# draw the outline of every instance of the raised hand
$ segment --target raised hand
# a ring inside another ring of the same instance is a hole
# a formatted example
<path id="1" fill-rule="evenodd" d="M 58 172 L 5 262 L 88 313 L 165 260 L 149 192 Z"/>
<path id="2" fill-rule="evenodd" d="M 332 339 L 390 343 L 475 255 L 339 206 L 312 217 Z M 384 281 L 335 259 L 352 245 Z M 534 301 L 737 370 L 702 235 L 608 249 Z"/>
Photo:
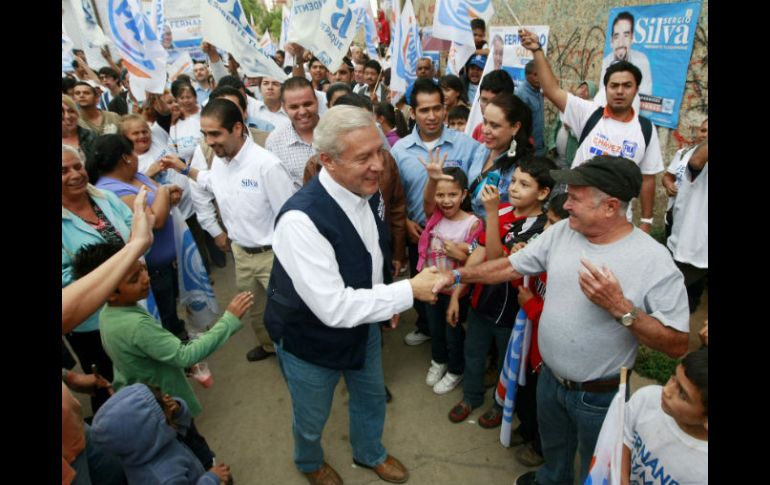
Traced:
<path id="1" fill-rule="evenodd" d="M 437 181 L 442 180 L 454 180 L 451 176 L 443 173 L 444 164 L 447 158 L 448 154 L 446 153 L 441 157 L 440 149 L 437 147 L 429 152 L 429 160 L 427 163 L 422 157 L 418 157 L 418 159 L 425 167 L 431 180 Z"/>
<path id="2" fill-rule="evenodd" d="M 541 47 L 537 35 L 523 28 L 519 30 L 519 35 L 522 46 L 531 51 L 536 51 L 542 48 Z"/>
<path id="3" fill-rule="evenodd" d="M 481 199 L 485 209 L 487 213 L 493 212 L 495 213 L 498 211 L 500 203 L 500 195 L 497 187 L 492 185 L 483 185 L 481 192 Z"/>

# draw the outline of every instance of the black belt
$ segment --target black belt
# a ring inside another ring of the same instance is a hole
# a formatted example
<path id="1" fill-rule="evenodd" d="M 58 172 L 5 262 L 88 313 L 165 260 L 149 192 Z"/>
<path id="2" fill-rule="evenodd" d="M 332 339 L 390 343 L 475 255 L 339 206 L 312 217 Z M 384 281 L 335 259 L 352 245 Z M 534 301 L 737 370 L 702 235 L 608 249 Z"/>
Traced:
<path id="1" fill-rule="evenodd" d="M 240 246 L 242 250 L 249 254 L 258 254 L 270 251 L 272 250 L 272 246 L 271 245 L 267 245 L 265 246 L 252 248 Z"/>
<path id="2" fill-rule="evenodd" d="M 611 378 L 595 380 L 583 382 L 575 382 L 561 378 L 552 371 L 552 374 L 557 381 L 564 387 L 569 390 L 587 392 L 602 393 L 616 391 L 620 383 L 620 375 Z"/>

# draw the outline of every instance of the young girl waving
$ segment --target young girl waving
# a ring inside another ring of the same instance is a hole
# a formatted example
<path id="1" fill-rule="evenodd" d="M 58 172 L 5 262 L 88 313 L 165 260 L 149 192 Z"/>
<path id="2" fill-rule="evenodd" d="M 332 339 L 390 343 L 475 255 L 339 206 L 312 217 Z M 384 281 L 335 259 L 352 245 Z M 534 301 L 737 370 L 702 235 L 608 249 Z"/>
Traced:
<path id="1" fill-rule="evenodd" d="M 428 172 L 429 178 L 424 195 L 424 208 L 429 219 L 418 243 L 418 270 L 433 266 L 441 270 L 450 270 L 463 265 L 468 256 L 471 246 L 483 231 L 483 223 L 470 210 L 466 174 L 458 167 L 442 168 L 446 155 L 441 159 L 437 148 L 431 153 L 429 164 L 422 160 Z M 462 379 L 464 370 L 463 348 L 465 333 L 463 325 L 447 325 L 446 313 L 452 292 L 439 293 L 437 304 L 425 306 L 432 338 L 432 360 L 426 379 L 426 384 L 433 387 L 434 393 L 443 394 L 455 388 Z M 461 298 L 462 310 L 467 310 L 467 298 Z"/>

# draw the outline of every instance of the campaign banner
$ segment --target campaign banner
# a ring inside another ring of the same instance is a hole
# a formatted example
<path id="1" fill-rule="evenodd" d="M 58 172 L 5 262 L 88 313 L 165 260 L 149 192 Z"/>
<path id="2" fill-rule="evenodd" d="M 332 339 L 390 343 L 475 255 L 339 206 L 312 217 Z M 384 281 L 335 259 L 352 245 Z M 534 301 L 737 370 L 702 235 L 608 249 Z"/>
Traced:
<path id="1" fill-rule="evenodd" d="M 276 50 L 273 43 L 268 30 L 266 29 L 260 41 L 260 46 L 266 54 L 271 56 L 275 55 Z"/>
<path id="2" fill-rule="evenodd" d="M 609 12 L 604 54 L 599 82 L 600 90 L 596 101 L 603 103 L 606 99 L 603 83 L 604 73 L 610 65 L 621 60 L 629 61 L 638 67 L 643 74 L 639 89 L 638 106 L 642 115 L 647 117 L 656 125 L 674 129 L 678 126 L 679 114 L 701 5 L 700 1 L 656 5 L 613 8 Z"/>
<path id="3" fill-rule="evenodd" d="M 289 27 L 288 41 L 297 43 L 309 50 L 332 72 L 337 71 L 356 33 L 356 27 L 358 20 L 351 5 L 356 1 L 340 0 L 295 0 L 292 6 L 292 20 Z"/>
<path id="4" fill-rule="evenodd" d="M 379 41 L 377 33 L 377 29 L 371 9 L 368 4 L 365 8 L 361 8 L 362 11 L 357 12 L 358 22 L 356 29 L 358 32 L 363 27 L 364 29 L 365 47 L 370 59 L 379 60 L 380 58 L 377 48 Z"/>
<path id="5" fill-rule="evenodd" d="M 494 14 L 494 8 L 491 0 L 437 0 L 435 7 L 431 34 L 434 38 L 452 41 L 447 60 L 447 74 L 458 74 L 460 70 L 476 50 L 470 23 L 472 18 L 481 18 L 488 22 Z"/>
<path id="6" fill-rule="evenodd" d="M 165 87 L 167 54 L 146 16 L 143 11 L 139 0 L 107 0 L 107 24 L 110 36 L 122 55 L 124 65 L 130 74 L 129 81 L 132 93 L 140 103 L 145 99 L 145 92 L 162 94 Z"/>
<path id="7" fill-rule="evenodd" d="M 288 78 L 285 72 L 264 51 L 261 47 L 254 31 L 247 21 L 239 0 L 206 0 L 201 2 L 201 8 L 202 30 L 204 39 L 218 48 L 233 54 L 244 72 L 251 77 L 267 76 L 283 82 Z"/>
<path id="8" fill-rule="evenodd" d="M 291 19 L 291 10 L 285 3 L 282 7 L 282 15 L 281 32 L 279 40 L 279 49 L 284 50 L 288 41 L 288 37 L 289 27 Z"/>
<path id="9" fill-rule="evenodd" d="M 418 27 L 411 0 L 406 0 L 400 16 L 394 40 L 394 57 L 391 61 L 393 68 L 391 74 L 390 90 L 399 93 L 404 93 L 406 89 L 416 78 L 417 61 L 422 55 L 422 51 L 419 38 Z"/>
<path id="10" fill-rule="evenodd" d="M 63 22 L 62 25 L 62 77 L 64 77 L 66 73 L 70 73 L 76 71 L 72 65 L 74 58 L 72 51 L 74 45 L 72 41 L 67 34 Z"/>
<path id="11" fill-rule="evenodd" d="M 490 52 L 479 85 L 483 82 L 484 77 L 493 70 L 503 69 L 510 74 L 515 86 L 515 91 L 519 89 L 519 85 L 525 80 L 524 69 L 527 63 L 533 60 L 533 53 L 522 46 L 518 32 L 519 26 L 489 27 L 490 39 Z M 483 121 L 480 105 L 478 99 L 481 91 L 477 89 L 471 107 L 471 111 L 466 127 L 466 133 L 470 136 L 477 125 Z M 542 25 L 524 26 L 521 27 L 537 35 L 545 55 L 547 56 L 549 35 L 549 26 Z"/>

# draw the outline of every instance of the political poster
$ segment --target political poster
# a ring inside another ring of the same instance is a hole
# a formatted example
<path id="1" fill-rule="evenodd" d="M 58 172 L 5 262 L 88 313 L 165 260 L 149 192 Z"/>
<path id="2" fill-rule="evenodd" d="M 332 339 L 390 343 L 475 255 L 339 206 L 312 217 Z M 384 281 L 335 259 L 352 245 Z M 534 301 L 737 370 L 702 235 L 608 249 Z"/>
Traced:
<path id="1" fill-rule="evenodd" d="M 200 60 L 205 60 L 206 56 L 201 49 L 201 44 L 203 39 L 202 26 L 202 21 L 200 15 L 200 0 L 164 0 L 165 23 L 170 30 L 172 49 L 182 52 L 188 53 L 193 59 Z"/>
<path id="2" fill-rule="evenodd" d="M 517 90 L 519 86 L 525 79 L 525 67 L 533 58 L 533 53 L 522 46 L 518 34 L 519 26 L 494 26 L 489 28 L 489 42 L 490 54 L 487 61 L 488 70 L 503 69 L 511 75 Z M 549 32 L 549 26 L 543 25 L 525 26 L 523 28 L 532 32 L 537 35 L 546 55 L 548 46 Z"/>
<path id="3" fill-rule="evenodd" d="M 610 65 L 621 60 L 629 61 L 638 67 L 642 74 L 637 103 L 641 114 L 647 117 L 656 125 L 676 129 L 690 60 L 701 5 L 700 1 L 656 5 L 612 8 L 609 12 L 603 62 L 599 82 L 600 90 L 595 101 L 603 104 L 606 99 L 603 83 L 604 73 Z"/>

